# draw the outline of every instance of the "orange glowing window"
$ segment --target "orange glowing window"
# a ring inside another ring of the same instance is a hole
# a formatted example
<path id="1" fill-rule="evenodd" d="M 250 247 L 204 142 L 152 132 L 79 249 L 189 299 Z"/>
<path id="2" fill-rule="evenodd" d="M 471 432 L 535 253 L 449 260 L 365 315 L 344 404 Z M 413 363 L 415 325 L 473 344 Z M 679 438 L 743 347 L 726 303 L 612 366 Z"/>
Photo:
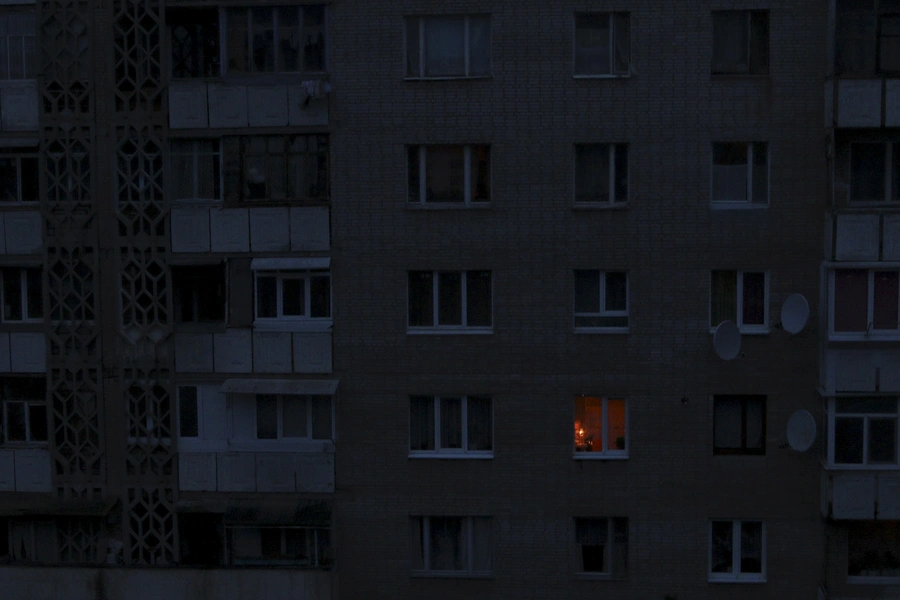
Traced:
<path id="1" fill-rule="evenodd" d="M 578 458 L 618 456 L 622 457 L 627 456 L 627 409 L 625 400 L 590 396 L 577 396 L 575 400 L 574 431 L 574 447 Z"/>

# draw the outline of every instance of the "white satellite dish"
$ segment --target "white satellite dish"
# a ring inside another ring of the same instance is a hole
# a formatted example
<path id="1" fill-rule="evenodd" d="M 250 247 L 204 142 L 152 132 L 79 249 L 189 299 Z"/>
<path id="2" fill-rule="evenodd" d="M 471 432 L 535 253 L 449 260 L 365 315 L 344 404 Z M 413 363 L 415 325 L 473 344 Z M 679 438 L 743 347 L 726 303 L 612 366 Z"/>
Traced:
<path id="1" fill-rule="evenodd" d="M 793 413 L 788 422 L 786 431 L 788 443 L 792 449 L 801 452 L 808 450 L 815 442 L 817 430 L 815 419 L 809 411 L 805 410 L 798 410 Z"/>
<path id="2" fill-rule="evenodd" d="M 717 327 L 713 337 L 713 343 L 714 349 L 717 355 L 724 360 L 733 360 L 739 356 L 741 345 L 741 337 L 739 328 L 733 321 L 727 320 L 720 323 Z"/>
<path id="3" fill-rule="evenodd" d="M 805 326 L 809 317 L 810 310 L 809 305 L 805 297 L 800 294 L 791 294 L 785 301 L 782 307 L 781 314 L 781 323 L 783 328 L 791 334 L 799 333 Z"/>

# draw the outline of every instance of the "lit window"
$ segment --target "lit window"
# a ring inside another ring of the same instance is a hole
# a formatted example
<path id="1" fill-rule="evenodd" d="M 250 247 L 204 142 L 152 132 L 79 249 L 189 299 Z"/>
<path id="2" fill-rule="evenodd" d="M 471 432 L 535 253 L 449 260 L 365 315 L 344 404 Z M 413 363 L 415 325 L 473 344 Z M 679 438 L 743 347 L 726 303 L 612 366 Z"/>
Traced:
<path id="1" fill-rule="evenodd" d="M 437 78 L 490 76 L 491 71 L 491 56 L 490 52 L 491 38 L 490 16 L 486 15 L 451 15 L 441 16 L 406 17 L 406 78 Z"/>
<path id="2" fill-rule="evenodd" d="M 729 143 L 714 143 L 712 147 L 713 162 L 712 173 L 712 203 L 745 204 L 764 206 L 768 203 L 769 195 L 768 172 L 768 144 L 763 142 L 739 143 L 727 142 Z"/>
<path id="3" fill-rule="evenodd" d="M 38 156 L 36 148 L 26 148 L 8 149 L 0 149 L 0 202 L 37 202 L 39 198 Z"/>
<path id="4" fill-rule="evenodd" d="M 0 393 L 2 393 L 2 426 L 0 443 L 38 443 L 45 444 L 48 440 L 48 414 L 46 400 L 46 384 L 43 378 L 5 377 L 0 380 Z"/>
<path id="5" fill-rule="evenodd" d="M 171 177 L 170 181 L 171 197 L 174 202 L 193 200 L 216 201 L 222 199 L 221 190 L 220 140 L 211 139 L 191 140 L 171 140 L 170 151 Z"/>
<path id="6" fill-rule="evenodd" d="M 411 271 L 408 275 L 409 310 L 408 321 L 410 330 L 419 329 L 469 329 L 490 330 L 492 323 L 492 292 L 490 271 L 457 271 L 447 272 Z"/>
<path id="7" fill-rule="evenodd" d="M 575 518 L 576 546 L 576 572 L 581 573 L 603 575 L 615 578 L 624 578 L 627 574 L 628 544 L 628 520 L 624 518 Z"/>
<path id="8" fill-rule="evenodd" d="M 895 336 L 900 330 L 900 278 L 897 271 L 891 271 L 856 269 L 838 269 L 833 272 L 832 279 L 833 300 L 830 304 L 831 310 L 831 333 L 838 337 Z"/>
<path id="9" fill-rule="evenodd" d="M 725 520 L 727 521 L 712 521 L 710 527 L 710 546 L 709 581 L 750 581 L 761 582 L 765 581 L 765 527 L 763 522 L 757 521 Z"/>
<path id="10" fill-rule="evenodd" d="M 458 397 L 414 396 L 410 398 L 410 455 L 421 455 L 492 456 L 492 406 L 490 398 L 477 396 Z"/>
<path id="11" fill-rule="evenodd" d="M 864 398 L 839 398 L 830 400 L 829 419 L 829 430 L 833 432 L 833 444 L 829 449 L 830 460 L 831 464 L 856 465 L 898 465 L 898 401 L 896 397 Z"/>
<path id="12" fill-rule="evenodd" d="M 766 397 L 759 395 L 746 396 L 718 395 L 714 398 L 714 454 L 765 454 Z"/>
<path id="13" fill-rule="evenodd" d="M 575 270 L 574 275 L 574 316 L 576 329 L 599 329 L 622 330 L 628 328 L 628 289 L 626 272 L 604 272 L 597 270 Z"/>
<path id="14" fill-rule="evenodd" d="M 325 5 L 305 5 L 301 6 L 264 6 L 249 8 L 226 8 L 226 55 L 227 73 L 315 72 L 325 71 L 326 58 Z"/>
<path id="15" fill-rule="evenodd" d="M 301 320 L 306 321 L 319 320 L 327 323 L 331 318 L 331 291 L 329 270 L 313 270 L 309 271 L 256 271 L 256 317 L 257 321 L 274 320 Z"/>
<path id="16" fill-rule="evenodd" d="M 628 202 L 628 146 L 624 144 L 575 144 L 575 199 L 576 203 L 597 204 L 611 204 Z"/>
<path id="17" fill-rule="evenodd" d="M 607 75 L 623 76 L 630 74 L 630 29 L 629 14 L 624 12 L 615 13 L 575 13 L 574 76 L 590 76 Z"/>
<path id="18" fill-rule="evenodd" d="M 2 277 L 2 298 L 3 306 L 2 321 L 7 322 L 32 322 L 43 321 L 42 271 L 40 267 L 17 268 L 13 267 L 0 268 L 0 277 Z"/>
<path id="19" fill-rule="evenodd" d="M 468 204 L 490 202 L 490 147 L 486 145 L 424 145 L 408 147 L 408 201 L 413 203 L 432 204 Z"/>
<path id="20" fill-rule="evenodd" d="M 726 10 L 712 12 L 713 28 L 713 57 L 712 72 L 722 74 L 746 74 L 763 75 L 768 74 L 769 62 L 769 11 Z"/>
<path id="21" fill-rule="evenodd" d="M 283 394 L 257 394 L 256 399 L 256 439 L 280 440 L 297 439 L 331 440 L 333 436 L 332 421 L 332 396 Z"/>
<path id="22" fill-rule="evenodd" d="M 627 408 L 625 400 L 586 396 L 575 397 L 574 423 L 574 448 L 576 458 L 626 458 L 628 454 L 627 423 Z"/>
<path id="23" fill-rule="evenodd" d="M 457 574 L 467 576 L 486 576 L 492 573 L 492 521 L 490 517 L 417 516 L 410 519 L 410 544 L 412 572 L 430 575 Z"/>
<path id="24" fill-rule="evenodd" d="M 711 271 L 710 318 L 710 327 L 715 329 L 722 321 L 729 320 L 735 322 L 743 332 L 766 331 L 768 320 L 768 278 L 766 272 L 737 271 L 717 271 Z"/>

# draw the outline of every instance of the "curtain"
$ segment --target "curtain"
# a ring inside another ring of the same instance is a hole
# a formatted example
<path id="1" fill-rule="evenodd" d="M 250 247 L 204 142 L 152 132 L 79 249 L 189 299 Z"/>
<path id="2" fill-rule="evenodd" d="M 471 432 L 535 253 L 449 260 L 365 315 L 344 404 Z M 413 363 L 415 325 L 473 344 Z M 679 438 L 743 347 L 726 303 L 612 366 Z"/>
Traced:
<path id="1" fill-rule="evenodd" d="M 737 313 L 736 309 L 737 287 L 737 275 L 735 271 L 712 271 L 711 278 L 711 288 L 710 327 L 717 327 L 720 322 L 727 320 L 736 321 Z"/>
<path id="2" fill-rule="evenodd" d="M 430 570 L 437 570 L 454 571 L 464 570 L 466 565 L 465 544 L 463 529 L 463 519 L 459 517 L 430 517 Z"/>
<path id="3" fill-rule="evenodd" d="M 410 537 L 409 541 L 411 568 L 414 571 L 421 571 L 425 569 L 424 558 L 425 548 L 424 531 L 423 522 L 425 517 L 410 517 Z"/>
<path id="4" fill-rule="evenodd" d="M 614 67 L 616 73 L 628 73 L 630 70 L 630 29 L 629 17 L 627 13 L 614 13 L 614 42 L 615 40 Z"/>

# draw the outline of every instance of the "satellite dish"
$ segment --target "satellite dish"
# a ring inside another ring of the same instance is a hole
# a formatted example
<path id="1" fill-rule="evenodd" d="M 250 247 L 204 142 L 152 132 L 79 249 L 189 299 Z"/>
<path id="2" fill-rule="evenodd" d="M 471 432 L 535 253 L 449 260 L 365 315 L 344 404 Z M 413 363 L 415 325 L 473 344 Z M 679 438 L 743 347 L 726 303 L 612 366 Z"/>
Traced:
<path id="1" fill-rule="evenodd" d="M 804 296 L 800 294 L 791 294 L 785 301 L 782 307 L 781 314 L 781 323 L 783 328 L 791 334 L 799 333 L 805 326 L 810 312 L 808 303 Z"/>
<path id="2" fill-rule="evenodd" d="M 808 450 L 815 442 L 817 430 L 815 420 L 811 413 L 806 410 L 798 410 L 793 413 L 788 422 L 786 431 L 788 443 L 792 449 L 801 452 Z"/>
<path id="3" fill-rule="evenodd" d="M 741 345 L 741 335 L 738 327 L 733 321 L 727 320 L 720 323 L 717 327 L 713 337 L 713 343 L 714 349 L 717 355 L 724 360 L 733 360 L 739 356 Z"/>

